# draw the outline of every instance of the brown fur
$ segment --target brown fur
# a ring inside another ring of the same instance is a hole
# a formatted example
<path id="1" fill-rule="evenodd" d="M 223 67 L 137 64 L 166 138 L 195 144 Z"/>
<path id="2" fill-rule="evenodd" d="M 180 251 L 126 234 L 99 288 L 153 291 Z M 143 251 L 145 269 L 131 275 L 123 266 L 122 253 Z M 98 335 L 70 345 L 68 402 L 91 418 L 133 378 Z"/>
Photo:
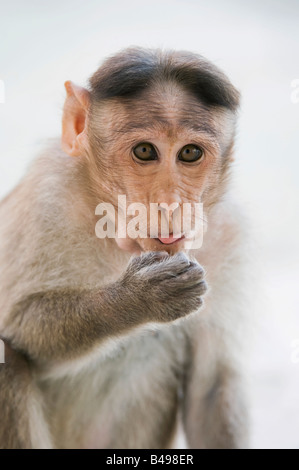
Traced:
<path id="1" fill-rule="evenodd" d="M 0 231 L 0 333 L 11 348 L 7 363 L 0 366 L 0 403 L 4 410 L 0 436 L 0 447 L 113 448 L 165 448 L 171 446 L 181 407 L 188 444 L 193 447 L 241 448 L 247 445 L 247 412 L 242 390 L 242 347 L 245 313 L 241 303 L 244 249 L 244 225 L 240 210 L 229 195 L 228 188 L 238 93 L 222 73 L 202 58 L 186 53 L 164 53 L 131 49 L 106 61 L 91 79 L 89 91 L 66 82 L 67 98 L 64 110 L 62 143 L 64 152 L 54 143 L 33 164 L 28 173 L 17 187 L 0 205 L 1 226 Z M 121 240 L 95 238 L 95 207 L 102 201 L 116 205 L 118 194 L 127 195 L 127 203 L 142 202 L 148 209 L 151 202 L 203 202 L 207 223 L 203 248 L 188 253 L 181 242 L 166 246 L 154 239 Z M 134 161 L 132 149 L 138 142 L 150 142 L 158 148 L 159 160 L 143 163 Z M 204 160 L 192 164 L 181 163 L 177 158 L 180 149 L 191 142 L 204 149 Z"/>

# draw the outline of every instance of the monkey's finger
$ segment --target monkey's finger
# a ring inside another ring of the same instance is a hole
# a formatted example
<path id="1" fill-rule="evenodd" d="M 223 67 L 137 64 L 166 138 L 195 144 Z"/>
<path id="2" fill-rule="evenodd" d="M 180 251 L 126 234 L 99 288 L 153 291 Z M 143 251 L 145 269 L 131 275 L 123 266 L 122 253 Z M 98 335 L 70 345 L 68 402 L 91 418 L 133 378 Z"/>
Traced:
<path id="1" fill-rule="evenodd" d="M 154 263 L 158 263 L 163 260 L 169 258 L 169 254 L 166 252 L 146 252 L 139 256 L 132 259 L 131 264 L 135 267 L 141 269 L 145 267 L 153 265 Z"/>
<path id="2" fill-rule="evenodd" d="M 157 280 L 162 281 L 165 279 L 173 278 L 176 279 L 181 276 L 185 275 L 187 281 L 191 277 L 202 279 L 204 276 L 204 271 L 202 267 L 196 262 L 190 261 L 186 255 L 182 253 L 180 253 L 162 261 L 160 265 L 152 267 L 151 272 L 151 276 L 156 278 Z"/>

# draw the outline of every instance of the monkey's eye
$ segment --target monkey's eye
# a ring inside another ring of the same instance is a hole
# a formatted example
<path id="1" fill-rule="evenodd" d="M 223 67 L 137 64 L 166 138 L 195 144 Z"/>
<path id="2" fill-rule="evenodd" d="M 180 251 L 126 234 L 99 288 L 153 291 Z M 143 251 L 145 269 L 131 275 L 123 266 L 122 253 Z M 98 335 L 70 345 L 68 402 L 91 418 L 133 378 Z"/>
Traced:
<path id="1" fill-rule="evenodd" d="M 197 161 L 201 159 L 203 155 L 203 150 L 199 147 L 195 145 L 191 144 L 184 146 L 181 150 L 178 155 L 178 159 L 181 161 L 186 162 L 193 162 Z"/>
<path id="2" fill-rule="evenodd" d="M 141 143 L 136 146 L 133 150 L 134 155 L 140 160 L 146 161 L 157 160 L 158 156 L 156 151 L 152 144 L 148 143 Z"/>

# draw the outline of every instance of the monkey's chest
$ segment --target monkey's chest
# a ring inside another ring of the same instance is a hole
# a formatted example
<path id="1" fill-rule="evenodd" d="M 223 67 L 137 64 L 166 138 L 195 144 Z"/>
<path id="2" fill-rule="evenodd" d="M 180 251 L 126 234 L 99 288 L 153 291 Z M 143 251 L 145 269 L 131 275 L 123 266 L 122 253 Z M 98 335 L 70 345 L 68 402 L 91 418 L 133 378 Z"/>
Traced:
<path id="1" fill-rule="evenodd" d="M 175 425 L 178 397 L 184 365 L 185 337 L 177 327 L 168 327 L 155 331 L 144 332 L 129 338 L 116 348 L 114 352 L 98 360 L 89 368 L 75 377 L 62 379 L 48 383 L 45 391 L 51 411 L 50 418 L 50 426 L 57 437 L 56 442 L 57 447 L 68 448 L 134 448 L 166 446 Z"/>

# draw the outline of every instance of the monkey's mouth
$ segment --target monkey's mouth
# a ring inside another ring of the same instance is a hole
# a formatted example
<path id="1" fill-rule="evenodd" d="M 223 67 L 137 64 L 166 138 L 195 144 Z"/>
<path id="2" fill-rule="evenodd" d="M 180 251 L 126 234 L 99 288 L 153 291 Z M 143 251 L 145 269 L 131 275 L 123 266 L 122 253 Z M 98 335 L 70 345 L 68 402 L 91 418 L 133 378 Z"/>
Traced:
<path id="1" fill-rule="evenodd" d="M 184 234 L 182 237 L 174 237 L 172 232 L 172 234 L 168 235 L 170 236 L 165 238 L 163 237 L 159 237 L 155 239 L 161 243 L 161 244 L 168 245 L 172 244 L 177 243 L 185 238 Z"/>

